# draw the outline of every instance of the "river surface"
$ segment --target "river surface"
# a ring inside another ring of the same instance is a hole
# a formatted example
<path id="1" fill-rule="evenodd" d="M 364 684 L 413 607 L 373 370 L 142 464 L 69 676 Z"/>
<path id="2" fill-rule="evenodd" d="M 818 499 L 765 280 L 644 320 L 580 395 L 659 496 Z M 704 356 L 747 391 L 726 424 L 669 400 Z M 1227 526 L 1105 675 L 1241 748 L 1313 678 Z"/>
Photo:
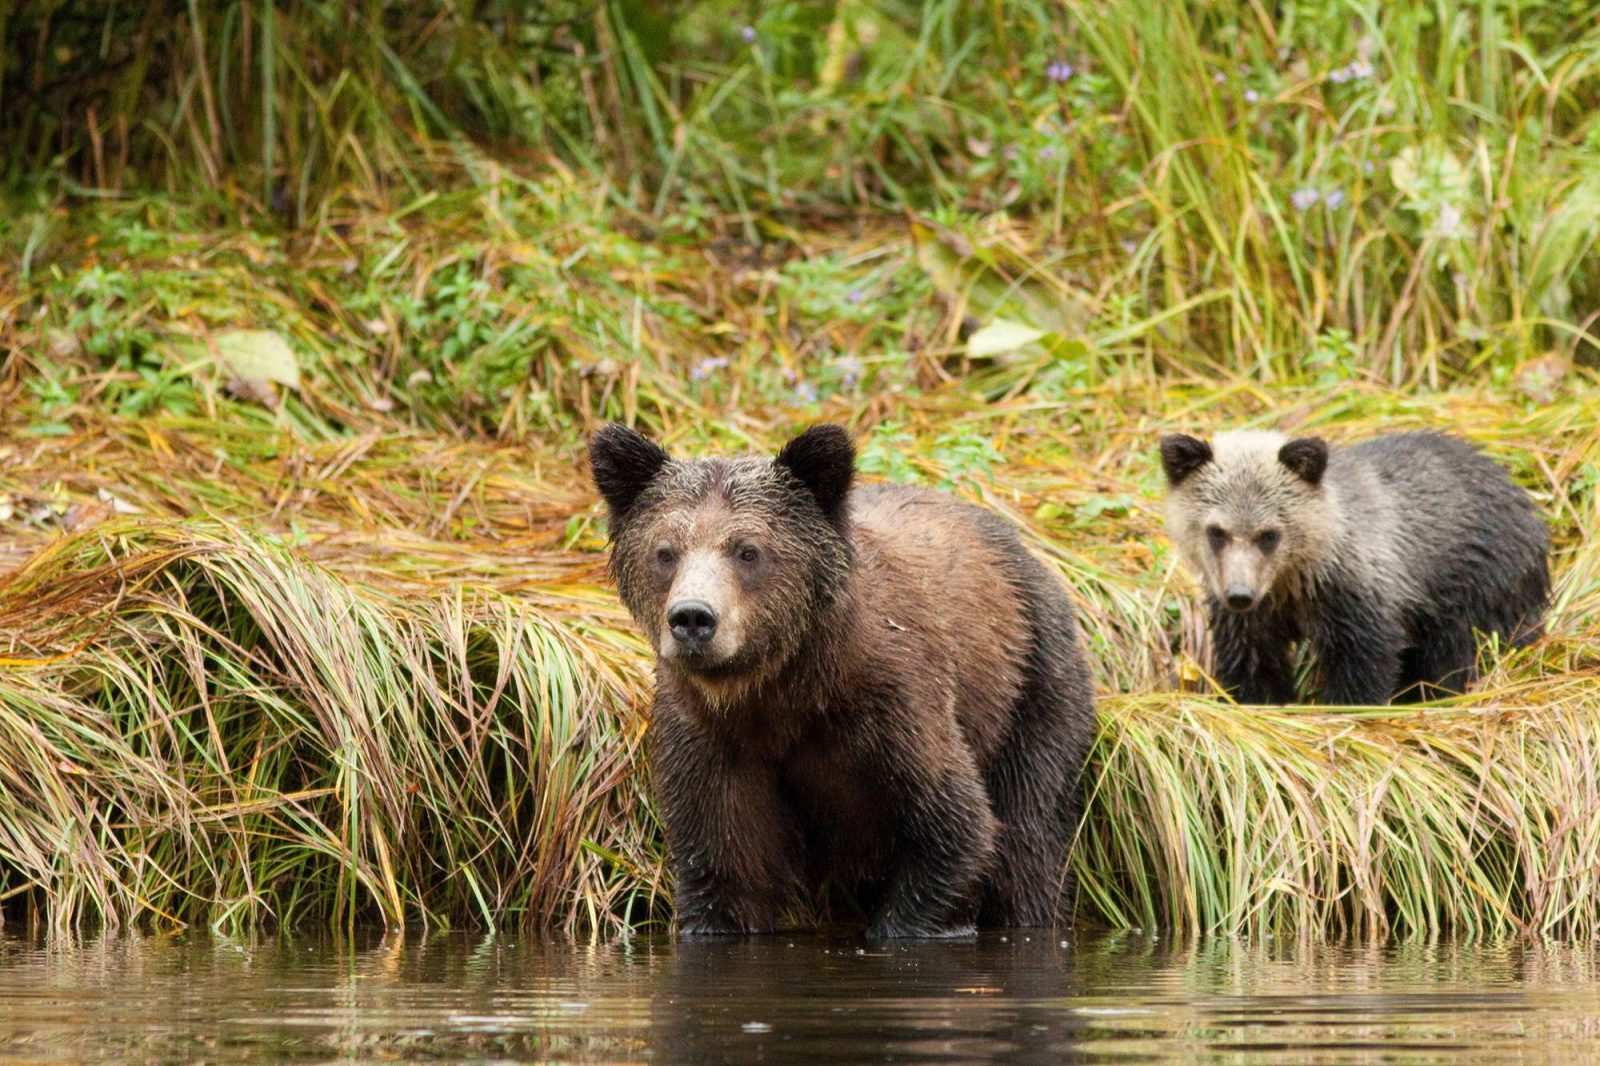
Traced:
<path id="1" fill-rule="evenodd" d="M 1521 942 L 1490 945 L 1416 944 L 1347 946 L 1209 940 L 1184 945 L 1146 936 L 1078 933 L 1073 939 L 987 935 L 973 941 L 871 945 L 847 936 L 787 936 L 741 941 L 639 938 L 625 944 L 591 945 L 459 934 L 332 938 L 105 937 L 74 942 L 0 936 L 0 1060 L 84 1061 L 568 1060 L 681 1062 L 842 1061 L 1061 1063 L 1179 1061 L 1243 1063 L 1600 1061 L 1600 952 L 1595 947 Z"/>

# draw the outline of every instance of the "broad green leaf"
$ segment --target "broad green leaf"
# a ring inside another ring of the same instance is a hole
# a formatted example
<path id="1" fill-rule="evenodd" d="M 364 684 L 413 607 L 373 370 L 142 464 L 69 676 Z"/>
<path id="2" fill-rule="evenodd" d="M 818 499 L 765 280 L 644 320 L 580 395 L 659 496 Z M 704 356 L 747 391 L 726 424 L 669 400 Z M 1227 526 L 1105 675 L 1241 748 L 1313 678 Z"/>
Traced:
<path id="1" fill-rule="evenodd" d="M 1011 353 L 1023 348 L 1047 336 L 1046 331 L 1006 319 L 997 318 L 976 331 L 968 338 L 967 345 L 968 354 L 975 358 L 983 358 Z"/>
<path id="2" fill-rule="evenodd" d="M 272 383 L 298 390 L 300 382 L 299 370 L 295 355 L 281 335 L 272 330 L 234 330 L 217 334 L 213 337 L 218 368 L 240 385 L 254 390 Z"/>

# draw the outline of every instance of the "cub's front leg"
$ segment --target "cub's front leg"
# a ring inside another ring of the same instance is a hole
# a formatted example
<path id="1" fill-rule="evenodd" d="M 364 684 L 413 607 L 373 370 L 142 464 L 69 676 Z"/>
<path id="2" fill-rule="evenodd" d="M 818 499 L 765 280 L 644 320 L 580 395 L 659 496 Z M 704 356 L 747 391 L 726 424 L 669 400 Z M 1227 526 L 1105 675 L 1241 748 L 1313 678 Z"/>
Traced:
<path id="1" fill-rule="evenodd" d="M 792 817 L 780 797 L 772 769 L 741 757 L 730 746 L 705 733 L 691 719 L 658 701 L 651 725 L 652 768 L 676 887 L 674 904 L 681 935 L 751 934 L 772 932 L 797 883 L 798 838 Z"/>
<path id="2" fill-rule="evenodd" d="M 1264 704 L 1283 705 L 1295 702 L 1296 696 L 1290 649 L 1298 634 L 1289 618 L 1265 606 L 1243 613 L 1229 610 L 1214 597 L 1208 597 L 1207 604 L 1217 680 L 1235 701 L 1241 704 Z"/>
<path id="3" fill-rule="evenodd" d="M 1405 631 L 1379 594 L 1353 583 L 1330 582 L 1321 597 L 1317 615 L 1311 623 L 1311 637 L 1323 678 L 1319 702 L 1325 704 L 1376 706 L 1389 704 L 1398 685 Z"/>

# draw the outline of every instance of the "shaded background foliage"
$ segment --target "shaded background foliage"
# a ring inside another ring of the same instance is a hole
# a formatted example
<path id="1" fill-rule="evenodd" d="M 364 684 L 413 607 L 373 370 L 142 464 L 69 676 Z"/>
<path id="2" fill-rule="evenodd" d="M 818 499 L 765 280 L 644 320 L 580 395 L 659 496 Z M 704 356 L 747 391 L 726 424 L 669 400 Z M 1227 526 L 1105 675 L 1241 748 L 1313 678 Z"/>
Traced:
<path id="1" fill-rule="evenodd" d="M 1457 372 L 1506 374 L 1546 353 L 1589 360 L 1600 196 L 1596 25 L 1591 5 L 1572 3 L 1281 4 L 1247 11 L 1217 3 L 770 3 L 614 1 L 599 3 L 79 3 L 25 0 L 4 15 L 0 119 L 8 172 L 53 204 L 92 194 L 168 192 L 218 218 L 293 232 L 338 224 L 352 205 L 407 206 L 449 188 L 578 173 L 616 225 L 666 247 L 728 237 L 793 253 L 786 227 L 909 209 L 953 228 L 957 257 L 984 259 L 983 220 L 1027 221 L 1021 269 L 1055 277 L 1092 310 L 1160 326 L 1141 354 L 1154 362 L 1236 369 L 1273 381 L 1340 358 L 1345 337 L 1366 338 L 1359 360 L 1395 384 Z M 1027 325 L 1075 341 L 1084 322 L 1037 316 Z M 36 261 L 48 238 L 12 222 L 12 245 L 33 243 Z"/>

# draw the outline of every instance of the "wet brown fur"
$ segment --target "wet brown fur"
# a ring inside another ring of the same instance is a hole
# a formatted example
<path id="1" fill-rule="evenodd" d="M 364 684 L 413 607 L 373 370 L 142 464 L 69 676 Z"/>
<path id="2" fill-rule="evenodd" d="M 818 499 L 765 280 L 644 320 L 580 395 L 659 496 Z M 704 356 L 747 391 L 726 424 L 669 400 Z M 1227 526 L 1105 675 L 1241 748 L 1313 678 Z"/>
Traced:
<path id="1" fill-rule="evenodd" d="M 879 935 L 943 935 L 983 924 L 1046 925 L 1060 919 L 1067 889 L 1065 851 L 1078 815 L 1077 779 L 1094 728 L 1087 675 L 1065 591 L 1002 520 L 935 492 L 891 486 L 848 488 L 849 468 L 815 477 L 820 495 L 779 461 L 744 459 L 662 464 L 614 524 L 613 565 L 623 597 L 647 633 L 663 634 L 664 595 L 639 558 L 671 528 L 733 529 L 773 547 L 773 569 L 739 591 L 746 644 L 731 666 L 706 672 L 683 660 L 660 656 L 652 724 L 652 763 L 677 877 L 679 922 L 689 932 L 753 932 L 773 929 L 788 902 L 829 882 L 856 889 Z M 820 506 L 843 480 L 832 514 Z"/>

